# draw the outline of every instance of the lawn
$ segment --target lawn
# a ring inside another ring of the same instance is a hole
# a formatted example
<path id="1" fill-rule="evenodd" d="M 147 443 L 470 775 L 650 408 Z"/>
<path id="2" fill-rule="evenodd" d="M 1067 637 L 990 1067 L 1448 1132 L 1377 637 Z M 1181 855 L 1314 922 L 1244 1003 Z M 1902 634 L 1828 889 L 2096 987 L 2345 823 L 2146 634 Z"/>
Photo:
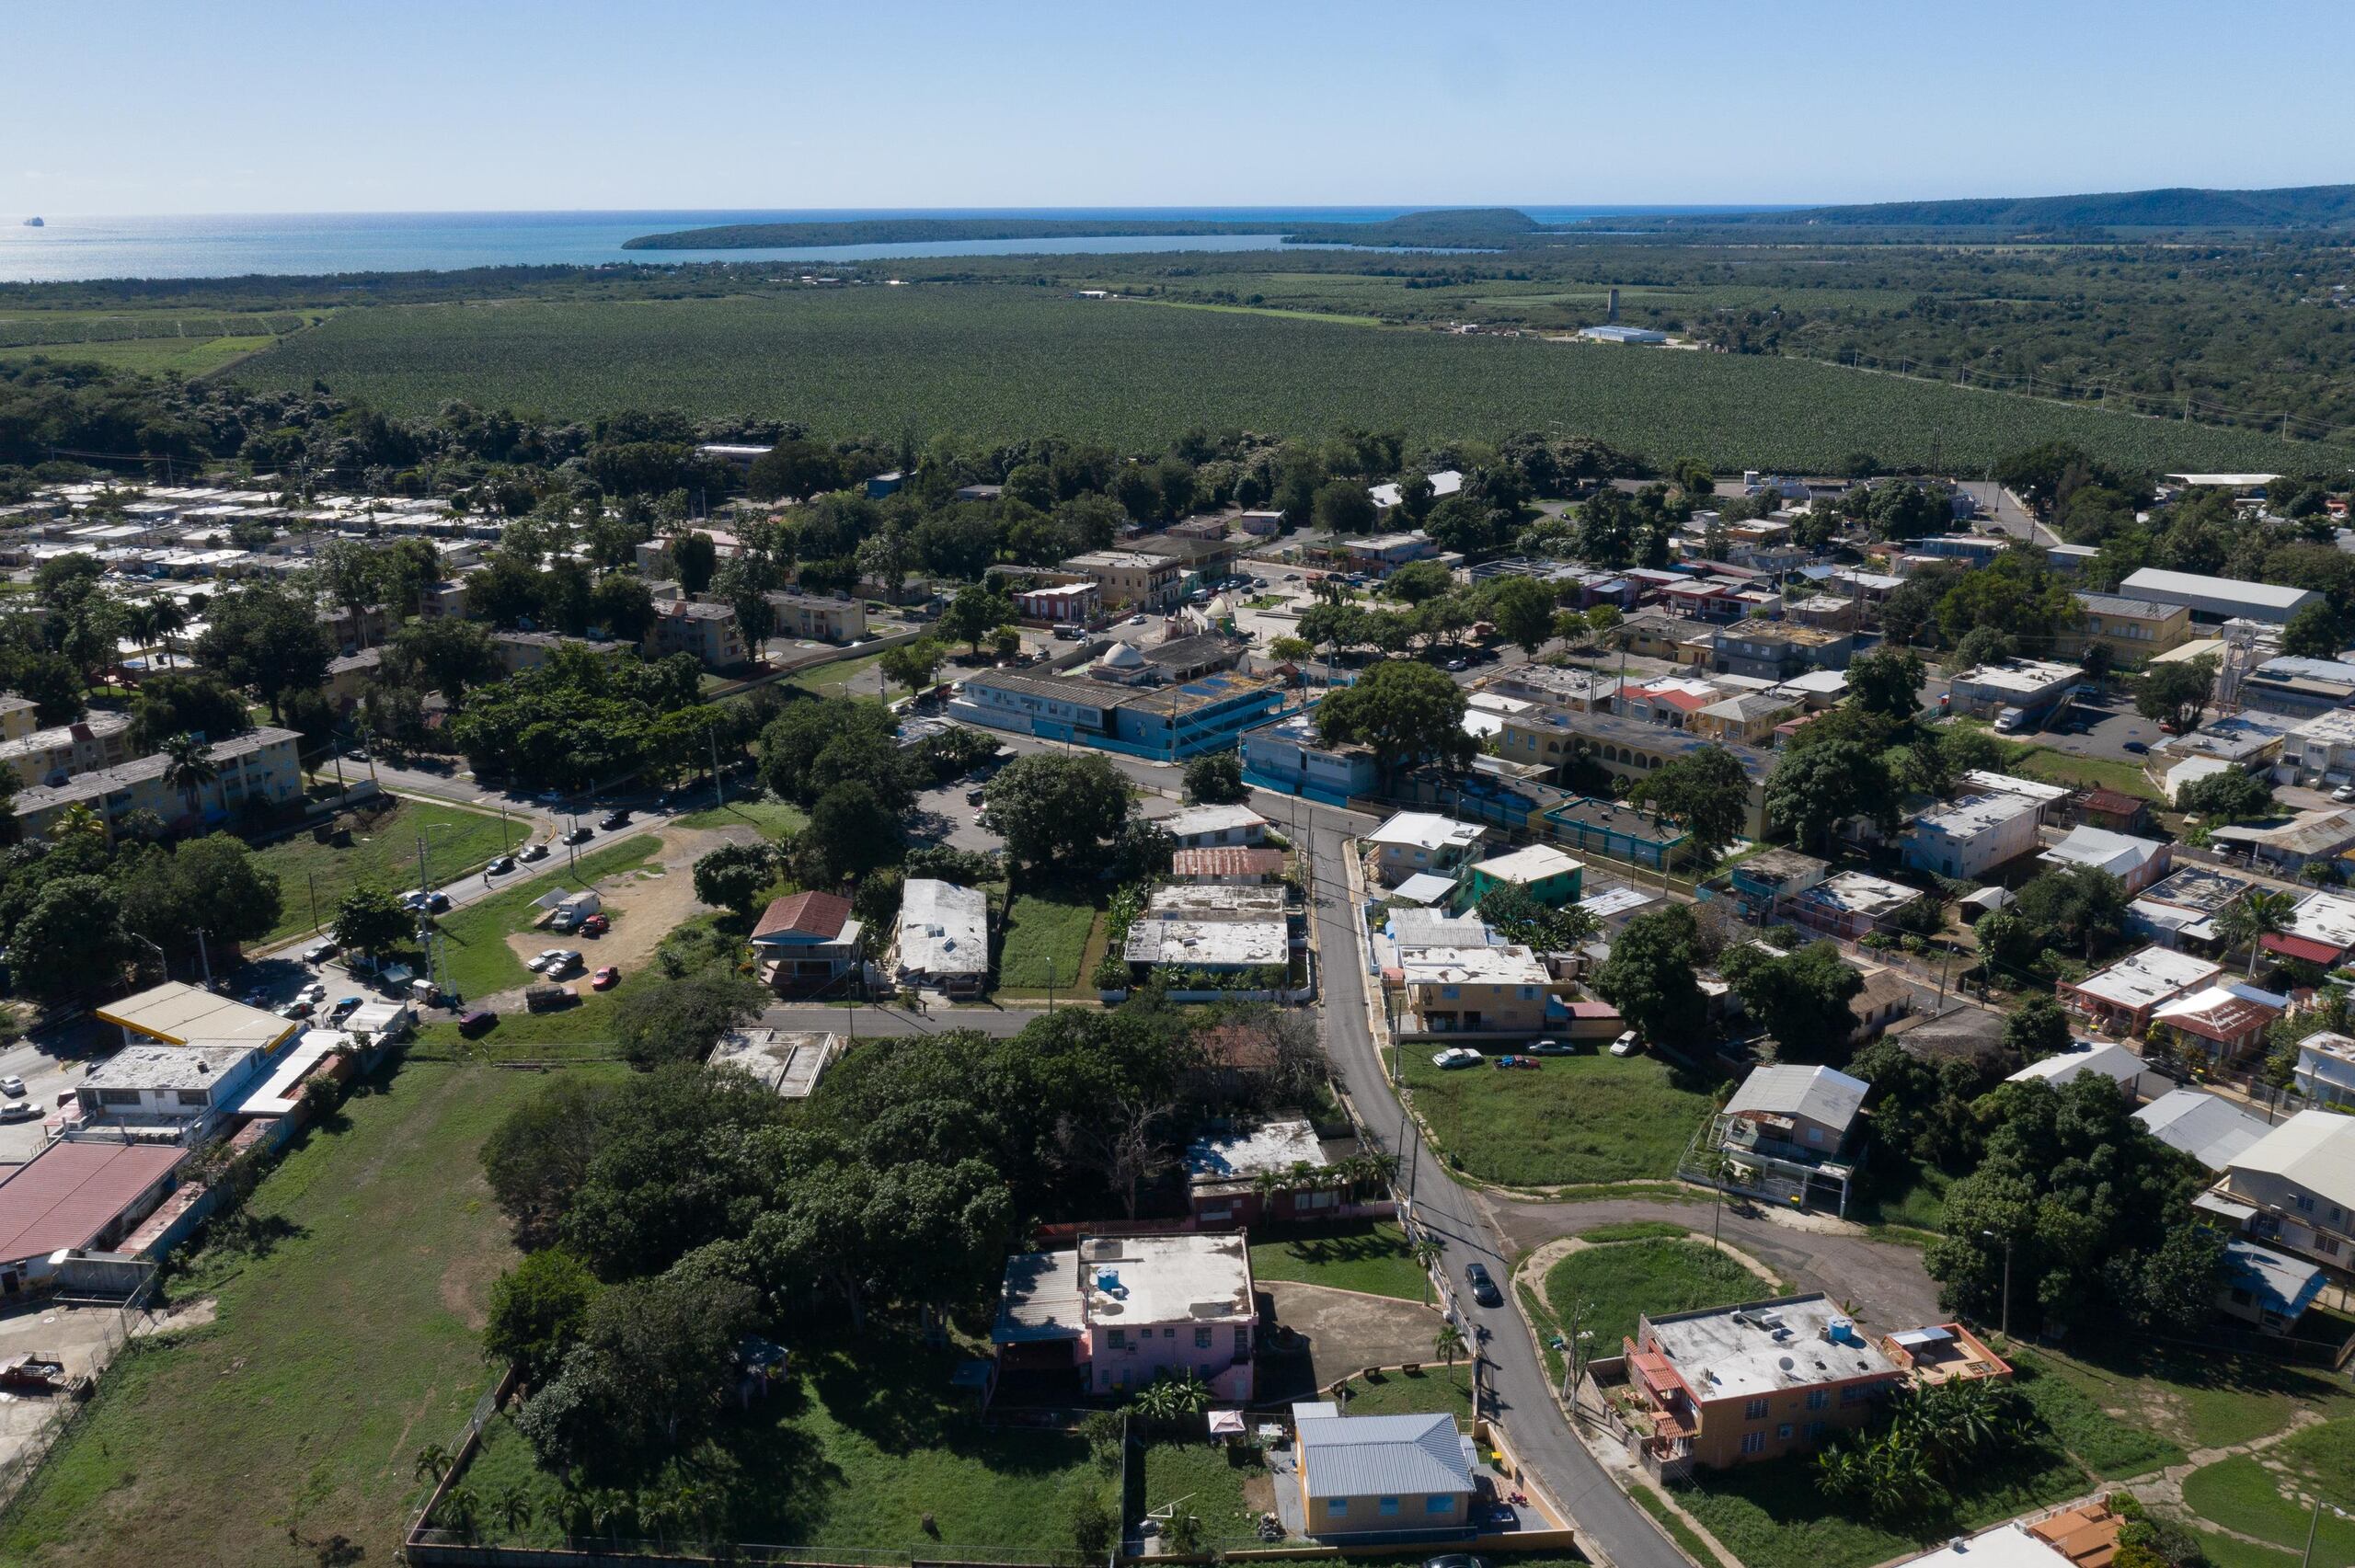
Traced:
<path id="1" fill-rule="evenodd" d="M 1460 1362 L 1453 1367 L 1430 1363 L 1419 1373 L 1409 1375 L 1394 1371 L 1383 1374 L 1379 1381 L 1356 1380 L 1348 1385 L 1352 1393 L 1344 1409 L 1350 1415 L 1453 1413 L 1468 1424 L 1472 1416 L 1472 1381 L 1469 1362 Z"/>
<path id="2" fill-rule="evenodd" d="M 1212 1446 L 1206 1442 L 1188 1443 L 1162 1442 L 1150 1445 L 1143 1451 L 1143 1502 L 1148 1512 L 1178 1504 L 1178 1512 L 1200 1519 L 1203 1537 L 1212 1540 L 1254 1535 L 1259 1514 L 1274 1510 L 1273 1480 L 1258 1448 Z"/>
<path id="3" fill-rule="evenodd" d="M 2235 1456 L 2201 1467 L 2185 1479 L 2182 1489 L 2185 1505 L 2206 1521 L 2278 1545 L 2290 1551 L 2302 1551 L 2313 1518 L 2310 1491 L 2267 1468 L 2254 1456 Z M 2355 1523 L 2325 1509 L 2320 1518 L 2312 1560 L 2316 1568 L 2345 1568 L 2355 1562 Z M 2321 1488 L 2326 1503 L 2348 1495 L 2324 1482 Z M 2283 1494 L 2285 1484 L 2303 1494 L 2295 1499 Z"/>
<path id="4" fill-rule="evenodd" d="M 830 661 L 803 670 L 787 678 L 786 683 L 822 697 L 839 697 L 850 694 L 851 681 L 879 665 L 882 655 L 879 653 Z"/>
<path id="5" fill-rule="evenodd" d="M 1435 1047 L 1426 1042 L 1406 1048 L 1404 1069 L 1415 1108 L 1430 1127 L 1452 1167 L 1478 1179 L 1521 1187 L 1669 1177 L 1711 1104 L 1706 1094 L 1681 1083 L 1667 1064 L 1648 1057 L 1620 1059 L 1603 1056 L 1545 1059 L 1537 1072 L 1504 1071 L 1487 1066 L 1446 1071 L 1430 1061 Z"/>
<path id="6" fill-rule="evenodd" d="M 707 808 L 678 817 L 674 825 L 693 829 L 716 829 L 737 825 L 752 826 L 767 838 L 778 839 L 807 827 L 809 816 L 797 805 L 766 795 Z"/>
<path id="7" fill-rule="evenodd" d="M 1254 1279 L 1308 1283 L 1420 1302 L 1429 1297 L 1428 1276 L 1414 1262 L 1403 1231 L 1393 1222 L 1362 1222 L 1347 1227 L 1323 1230 L 1294 1238 L 1255 1242 L 1249 1249 Z"/>
<path id="8" fill-rule="evenodd" d="M 477 1150 L 501 1117 L 544 1084 L 536 1075 L 416 1062 L 362 1084 L 335 1121 L 304 1134 L 249 1200 L 275 1240 L 268 1250 L 200 1253 L 172 1285 L 174 1299 L 214 1299 L 217 1321 L 125 1356 L 102 1379 L 95 1407 L 52 1455 L 0 1530 L 0 1559 L 16 1563 L 217 1562 L 316 1565 L 334 1538 L 346 1537 L 373 1562 L 393 1562 L 406 1512 L 419 1493 L 413 1457 L 422 1446 L 449 1443 L 491 1379 L 476 1337 L 489 1285 L 514 1254 L 479 1173 Z"/>
<path id="9" fill-rule="evenodd" d="M 2045 748 L 2036 748 L 2016 761 L 2014 771 L 2027 777 L 2080 787 L 2105 785 L 2124 794 L 2155 801 L 2163 799 L 2161 791 L 2149 781 L 2139 763 L 2115 759 L 2085 757 Z"/>
<path id="10" fill-rule="evenodd" d="M 1902 1226 L 1931 1232 L 1939 1231 L 1943 1222 L 1945 1194 L 1954 1178 L 1936 1168 L 1910 1162 L 1891 1161 L 1870 1172 L 1871 1185 L 1851 1217 L 1865 1224 Z"/>
<path id="11" fill-rule="evenodd" d="M 2055 1375 L 2034 1356 L 2016 1353 L 2011 1358 L 2016 1370 L 2015 1385 L 2058 1443 L 2080 1462 L 2104 1480 L 2120 1480 L 2142 1475 L 2184 1459 L 2186 1451 L 2177 1443 L 2148 1427 L 2125 1421 L 2110 1413 L 2065 1377 Z"/>
<path id="12" fill-rule="evenodd" d="M 256 850 L 256 860 L 279 876 L 282 900 L 281 917 L 262 943 L 276 943 L 314 929 L 312 893 L 316 890 L 317 922 L 331 926 L 343 897 L 363 883 L 399 892 L 418 887 L 418 837 L 428 835 L 428 867 L 439 887 L 476 872 L 492 857 L 529 838 L 528 823 L 454 806 L 400 797 L 394 808 L 356 828 L 347 849 L 320 844 L 303 832 Z"/>
<path id="13" fill-rule="evenodd" d="M 1924 1545 L 2082 1494 L 2087 1488 L 2084 1472 L 2049 1443 L 2010 1448 L 1996 1463 L 1978 1465 L 1956 1485 L 1951 1506 L 1912 1509 L 1902 1526 L 1861 1518 L 1819 1493 L 1809 1458 L 1801 1457 L 1697 1472 L 1694 1480 L 1671 1488 L 1676 1498 L 1747 1568 L 1863 1568 L 1914 1552 Z"/>
<path id="14" fill-rule="evenodd" d="M 1776 1293 L 1776 1288 L 1722 1253 L 1698 1241 L 1650 1239 L 1589 1247 L 1569 1253 L 1546 1272 L 1545 1285 L 1546 1304 L 1554 1318 L 1568 1325 L 1574 1304 L 1582 1299 L 1589 1305 L 1580 1326 L 1593 1334 L 1598 1354 L 1611 1354 L 1622 1338 L 1634 1336 L 1638 1314 L 1657 1315 L 1764 1299 Z"/>
<path id="15" fill-rule="evenodd" d="M 95 362 L 120 370 L 152 375 L 176 372 L 190 378 L 204 375 L 271 346 L 278 339 L 266 336 L 227 336 L 215 338 L 135 338 L 89 343 L 29 345 L 0 348 L 0 362 L 21 363 L 38 356 L 62 362 Z"/>
<path id="16" fill-rule="evenodd" d="M 1606 1243 L 1660 1239 L 1671 1240 L 1687 1238 L 1693 1233 L 1688 1227 L 1666 1221 L 1649 1220 L 1637 1220 L 1597 1225 L 1575 1232 L 1578 1238 L 1591 1242 Z"/>
<path id="17" fill-rule="evenodd" d="M 1091 896 L 1055 890 L 1016 895 L 1003 922 L 996 987 L 1000 993 L 1044 993 L 1051 984 L 1059 991 L 1075 990 L 1087 977 L 1084 967 L 1090 938 L 1102 913 Z"/>
<path id="18" fill-rule="evenodd" d="M 554 869 L 454 912 L 438 922 L 444 940 L 450 981 L 463 997 L 477 998 L 523 985 L 533 979 L 505 942 L 508 935 L 527 929 L 537 913 L 532 903 L 559 882 L 580 887 L 644 863 L 660 848 L 657 837 L 640 835 L 598 849 L 571 866 L 551 856 Z"/>
<path id="19" fill-rule="evenodd" d="M 732 1530 L 740 1539 L 783 1545 L 926 1551 L 936 1545 L 1032 1551 L 1068 1546 L 1064 1510 L 1074 1492 L 1094 1492 L 1109 1509 L 1119 1507 L 1117 1478 L 1097 1466 L 1083 1437 L 1059 1432 L 981 1426 L 971 1401 L 951 1392 L 949 1376 L 965 1350 L 926 1346 L 915 1333 L 871 1319 L 865 1333 L 836 1342 L 796 1336 L 793 1375 L 777 1394 L 723 1423 L 718 1436 Z M 534 1500 L 533 1518 L 511 1534 L 488 1517 L 482 1523 L 510 1542 L 551 1545 L 561 1533 L 557 1478 L 537 1468 L 522 1436 L 502 1418 L 489 1429 L 483 1452 L 464 1476 L 464 1484 L 486 1501 L 516 1485 Z M 926 1536 L 927 1515 L 938 1534 Z"/>
<path id="20" fill-rule="evenodd" d="M 2187 1449 L 2235 1446 L 2282 1429 L 2299 1408 L 2311 1408 L 2328 1417 L 2355 1415 L 2355 1403 L 2347 1379 L 2315 1368 L 2291 1366 L 2259 1356 L 2205 1352 L 2193 1347 L 2163 1345 L 2122 1335 L 2074 1345 L 2068 1353 L 2039 1347 L 2028 1357 L 2041 1370 L 2072 1384 L 2100 1408 L 2134 1425 L 2149 1426 Z"/>

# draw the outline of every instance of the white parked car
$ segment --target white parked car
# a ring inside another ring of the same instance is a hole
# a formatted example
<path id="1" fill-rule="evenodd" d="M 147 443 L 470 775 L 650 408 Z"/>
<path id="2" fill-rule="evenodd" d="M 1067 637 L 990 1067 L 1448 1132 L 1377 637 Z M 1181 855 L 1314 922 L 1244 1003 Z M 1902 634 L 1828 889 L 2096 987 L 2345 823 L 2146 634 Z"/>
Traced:
<path id="1" fill-rule="evenodd" d="M 1609 1055 L 1620 1058 L 1628 1058 L 1639 1053 L 1641 1047 L 1637 1032 L 1633 1030 L 1626 1030 L 1617 1036 L 1609 1047 Z"/>
<path id="2" fill-rule="evenodd" d="M 2355 784 L 2342 785 L 2332 791 L 2330 798 L 2335 802 L 2343 803 L 2355 803 Z"/>
<path id="3" fill-rule="evenodd" d="M 304 987 L 297 994 L 297 1000 L 316 1005 L 324 1003 L 327 1000 L 327 989 L 323 982 L 315 982 Z"/>
<path id="4" fill-rule="evenodd" d="M 560 949 L 544 950 L 527 962 L 527 968 L 535 973 L 551 972 L 557 967 L 558 961 L 566 956 L 566 950 Z"/>
<path id="5" fill-rule="evenodd" d="M 1483 1060 L 1482 1053 L 1477 1049 L 1461 1047 L 1445 1048 L 1434 1054 L 1431 1059 L 1434 1065 L 1442 1069 L 1466 1068 L 1476 1066 Z"/>

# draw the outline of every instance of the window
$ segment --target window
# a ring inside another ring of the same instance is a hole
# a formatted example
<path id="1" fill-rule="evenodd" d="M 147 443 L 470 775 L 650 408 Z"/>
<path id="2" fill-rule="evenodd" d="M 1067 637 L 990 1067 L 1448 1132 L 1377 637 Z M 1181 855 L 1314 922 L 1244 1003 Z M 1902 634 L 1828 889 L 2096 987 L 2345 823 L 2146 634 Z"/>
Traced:
<path id="1" fill-rule="evenodd" d="M 1807 1423 L 1806 1435 L 1810 1441 L 1821 1440 L 1828 1430 L 1828 1423 L 1820 1420 Z"/>
<path id="2" fill-rule="evenodd" d="M 2334 1257 L 2339 1255 L 2340 1244 L 2337 1239 L 2326 1236 L 2317 1235 L 2315 1239 L 2315 1250 L 2324 1256 Z"/>
<path id="3" fill-rule="evenodd" d="M 202 1090 L 180 1089 L 177 1093 L 178 1103 L 183 1106 L 202 1107 L 210 1103 L 207 1092 Z"/>
<path id="4" fill-rule="evenodd" d="M 1112 1349 L 1127 1349 L 1126 1332 L 1124 1328 L 1115 1327 L 1109 1330 L 1109 1344 Z"/>
<path id="5" fill-rule="evenodd" d="M 1830 1391 L 1825 1389 L 1811 1389 L 1807 1395 L 1806 1405 L 1809 1410 L 1821 1410 L 1828 1408 L 1830 1402 Z"/>
<path id="6" fill-rule="evenodd" d="M 1740 1440 L 1740 1452 L 1744 1455 L 1753 1455 L 1763 1452 L 1765 1445 L 1765 1435 L 1763 1430 L 1745 1434 Z"/>
<path id="7" fill-rule="evenodd" d="M 1165 1326 L 1162 1331 L 1162 1336 L 1166 1339 L 1174 1339 L 1176 1333 L 1175 1326 Z"/>
<path id="8" fill-rule="evenodd" d="M 1399 1498 L 1393 1496 L 1386 1496 L 1379 1499 L 1379 1513 L 1384 1516 L 1397 1516 L 1400 1509 Z"/>
<path id="9" fill-rule="evenodd" d="M 1779 1441 L 1788 1441 L 1793 1436 L 1793 1425 L 1789 1423 L 1783 1423 L 1778 1425 L 1776 1435 Z"/>
<path id="10" fill-rule="evenodd" d="M 1438 1516 L 1452 1515 L 1454 1509 L 1454 1497 L 1447 1494 L 1433 1494 L 1426 1498 L 1426 1515 Z"/>
<path id="11" fill-rule="evenodd" d="M 143 1098 L 136 1090 L 102 1089 L 98 1092 L 100 1104 L 113 1105 L 138 1105 Z"/>
<path id="12" fill-rule="evenodd" d="M 1212 1331 L 1208 1325 L 1196 1327 L 1194 1338 L 1195 1346 L 1200 1349 L 1209 1349 L 1212 1342 Z"/>
<path id="13" fill-rule="evenodd" d="M 2315 1200 L 2311 1196 L 2300 1195 L 2295 1198 L 2295 1205 L 2298 1211 L 2303 1213 L 2312 1213 L 2315 1209 Z"/>
<path id="14" fill-rule="evenodd" d="M 1757 1421 L 1765 1419 L 1769 1413 L 1769 1402 L 1763 1397 L 1748 1401 L 1745 1410 L 1745 1420 Z"/>
<path id="15" fill-rule="evenodd" d="M 1249 1346 L 1249 1331 L 1247 1327 L 1237 1326 L 1234 1331 L 1234 1345 L 1235 1352 L 1239 1355 L 1247 1351 Z"/>
<path id="16" fill-rule="evenodd" d="M 1325 1511 L 1327 1515 L 1337 1518 L 1350 1511 L 1350 1500 L 1345 1497 L 1327 1497 L 1325 1501 Z"/>

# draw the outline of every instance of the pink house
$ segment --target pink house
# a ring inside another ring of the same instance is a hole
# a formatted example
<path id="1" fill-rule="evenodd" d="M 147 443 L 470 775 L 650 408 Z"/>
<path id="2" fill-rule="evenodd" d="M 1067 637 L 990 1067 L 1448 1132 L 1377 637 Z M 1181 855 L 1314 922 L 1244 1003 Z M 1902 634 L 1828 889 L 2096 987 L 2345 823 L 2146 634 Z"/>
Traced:
<path id="1" fill-rule="evenodd" d="M 1115 1394 L 1143 1387 L 1165 1374 L 1196 1373 L 1220 1401 L 1249 1402 L 1253 1395 L 1253 1333 L 1258 1316 L 1244 1233 L 1083 1236 L 1074 1251 L 1016 1254 L 1007 1263 L 1000 1310 L 993 1336 L 1004 1372 L 1075 1372 L 1084 1394 Z"/>

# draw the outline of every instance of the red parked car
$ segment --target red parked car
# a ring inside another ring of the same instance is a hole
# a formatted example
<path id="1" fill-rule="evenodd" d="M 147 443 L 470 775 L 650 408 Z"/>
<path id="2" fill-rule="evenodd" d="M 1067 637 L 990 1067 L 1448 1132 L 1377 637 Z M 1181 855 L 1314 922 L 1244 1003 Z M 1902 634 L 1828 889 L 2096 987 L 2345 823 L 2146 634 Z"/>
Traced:
<path id="1" fill-rule="evenodd" d="M 592 980 L 592 989 L 598 990 L 609 990 L 615 985 L 620 978 L 618 968 L 613 966 L 606 966 L 595 971 Z"/>
<path id="2" fill-rule="evenodd" d="M 581 934 L 592 936 L 602 935 L 610 929 L 610 920 L 605 914 L 600 912 L 589 915 L 581 921 L 579 930 Z"/>

